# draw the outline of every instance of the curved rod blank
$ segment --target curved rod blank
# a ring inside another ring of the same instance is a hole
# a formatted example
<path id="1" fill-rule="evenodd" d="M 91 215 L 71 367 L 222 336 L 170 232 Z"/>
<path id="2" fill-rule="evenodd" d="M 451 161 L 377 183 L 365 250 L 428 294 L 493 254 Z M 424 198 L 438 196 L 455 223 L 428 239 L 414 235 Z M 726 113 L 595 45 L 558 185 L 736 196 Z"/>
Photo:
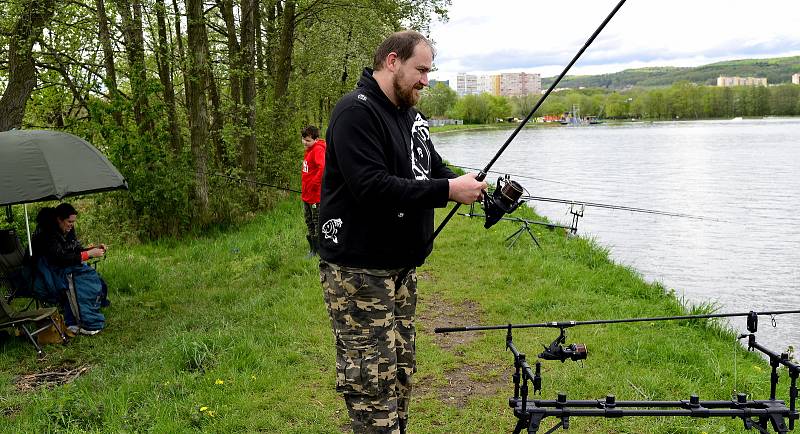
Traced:
<path id="1" fill-rule="evenodd" d="M 513 324 L 486 326 L 436 327 L 433 333 L 465 332 L 470 331 L 493 330 L 507 330 L 517 328 L 556 328 L 563 329 L 580 325 L 589 325 L 640 322 L 647 322 L 677 320 L 713 318 L 747 316 L 752 314 L 765 315 L 800 314 L 800 310 L 784 310 L 782 311 L 746 312 L 691 315 L 656 317 L 617 319 L 599 320 L 550 322 L 530 324 Z"/>
<path id="2" fill-rule="evenodd" d="M 620 0 L 614 8 L 603 21 L 569 63 L 540 98 L 524 119 L 519 124 L 483 170 L 479 173 L 476 179 L 480 181 L 484 180 L 487 174 L 493 165 L 521 130 L 533 116 L 538 109 L 584 52 L 592 43 L 612 18 L 627 0 Z M 432 236 L 429 244 L 432 243 L 444 227 L 457 211 L 461 204 L 457 203 L 435 231 Z"/>

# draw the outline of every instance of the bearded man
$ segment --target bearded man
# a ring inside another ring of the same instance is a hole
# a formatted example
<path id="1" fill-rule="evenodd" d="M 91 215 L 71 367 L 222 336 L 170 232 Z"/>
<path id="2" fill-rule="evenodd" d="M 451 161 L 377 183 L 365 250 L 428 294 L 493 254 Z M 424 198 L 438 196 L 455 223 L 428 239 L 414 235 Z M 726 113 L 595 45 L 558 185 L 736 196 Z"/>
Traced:
<path id="1" fill-rule="evenodd" d="M 365 68 L 355 90 L 342 98 L 333 110 L 327 132 L 326 164 L 321 195 L 319 247 L 321 282 L 336 344 L 336 390 L 344 396 L 355 433 L 406 433 L 412 376 L 416 370 L 415 349 L 416 267 L 421 265 L 432 250 L 433 208 L 446 206 L 449 199 L 467 205 L 479 199 L 487 183 L 476 180 L 475 172 L 458 177 L 446 167 L 431 143 L 427 119 L 413 108 L 420 98 L 420 90 L 426 87 L 434 56 L 432 44 L 419 32 L 405 31 L 392 34 L 376 49 L 372 69 Z"/>

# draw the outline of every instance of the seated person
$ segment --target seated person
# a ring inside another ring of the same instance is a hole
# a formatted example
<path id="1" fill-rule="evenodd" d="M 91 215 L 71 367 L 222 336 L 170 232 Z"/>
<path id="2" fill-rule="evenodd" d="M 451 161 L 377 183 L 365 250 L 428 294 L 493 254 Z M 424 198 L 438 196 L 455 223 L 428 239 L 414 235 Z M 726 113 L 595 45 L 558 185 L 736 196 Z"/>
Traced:
<path id="1" fill-rule="evenodd" d="M 85 249 L 77 239 L 74 228 L 78 213 L 73 206 L 67 203 L 63 203 L 54 208 L 43 208 L 37 216 L 37 227 L 32 239 L 35 271 L 37 277 L 34 281 L 34 292 L 41 300 L 62 306 L 68 329 L 74 333 L 95 334 L 105 326 L 105 317 L 98 309 L 109 304 L 107 297 L 107 286 L 94 269 L 86 264 L 89 259 L 105 257 L 106 246 L 102 244 L 98 247 L 90 246 Z M 73 312 L 66 294 L 69 287 L 68 275 L 72 275 L 75 291 L 78 312 Z M 75 313 L 78 313 L 79 325 Z"/>

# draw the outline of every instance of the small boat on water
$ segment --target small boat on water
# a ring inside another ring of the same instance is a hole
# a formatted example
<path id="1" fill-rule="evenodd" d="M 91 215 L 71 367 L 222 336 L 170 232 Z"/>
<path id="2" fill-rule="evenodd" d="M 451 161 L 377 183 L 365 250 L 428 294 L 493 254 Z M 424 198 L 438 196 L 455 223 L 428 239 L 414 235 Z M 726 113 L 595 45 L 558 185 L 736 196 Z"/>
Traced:
<path id="1" fill-rule="evenodd" d="M 573 126 L 596 125 L 604 122 L 597 116 L 586 116 L 582 117 L 579 113 L 579 109 L 577 105 L 573 105 L 572 109 L 568 112 L 564 112 L 559 122 L 560 124 L 569 126 Z"/>

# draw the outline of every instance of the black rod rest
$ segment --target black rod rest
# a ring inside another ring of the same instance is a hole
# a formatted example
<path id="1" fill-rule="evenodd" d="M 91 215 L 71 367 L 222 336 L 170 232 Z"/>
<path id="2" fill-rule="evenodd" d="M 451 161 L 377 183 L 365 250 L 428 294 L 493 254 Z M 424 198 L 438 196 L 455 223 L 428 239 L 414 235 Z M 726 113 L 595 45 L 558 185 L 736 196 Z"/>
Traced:
<path id="1" fill-rule="evenodd" d="M 570 417 L 598 417 L 611 418 L 634 417 L 680 417 L 703 418 L 725 417 L 741 419 L 746 430 L 753 430 L 765 434 L 772 432 L 784 434 L 794 430 L 795 422 L 799 417 L 796 405 L 798 396 L 797 379 L 800 374 L 800 365 L 791 361 L 787 353 L 778 354 L 757 343 L 753 332 L 757 329 L 757 314 L 753 313 L 748 319 L 748 328 L 752 332 L 739 338 L 748 337 L 748 350 L 756 350 L 768 356 L 773 369 L 770 375 L 770 398 L 766 400 L 748 400 L 746 394 L 740 393 L 733 400 L 701 400 L 698 395 L 692 395 L 687 399 L 668 401 L 628 400 L 620 401 L 613 395 L 607 395 L 604 399 L 586 400 L 568 400 L 566 392 L 558 392 L 556 400 L 529 399 L 529 382 L 541 395 L 541 360 L 537 361 L 534 374 L 524 354 L 514 346 L 511 323 L 507 326 L 506 347 L 513 354 L 515 370 L 512 379 L 514 386 L 514 396 L 508 400 L 517 421 L 513 433 L 518 434 L 525 430 L 530 434 L 538 433 L 544 419 L 551 417 L 559 419 L 558 423 L 543 434 L 548 434 L 560 429 L 569 429 Z M 777 368 L 782 365 L 788 369 L 791 382 L 789 389 L 789 406 L 782 400 L 776 399 L 776 391 L 779 378 Z M 555 342 L 563 343 L 565 339 L 563 327 Z"/>

